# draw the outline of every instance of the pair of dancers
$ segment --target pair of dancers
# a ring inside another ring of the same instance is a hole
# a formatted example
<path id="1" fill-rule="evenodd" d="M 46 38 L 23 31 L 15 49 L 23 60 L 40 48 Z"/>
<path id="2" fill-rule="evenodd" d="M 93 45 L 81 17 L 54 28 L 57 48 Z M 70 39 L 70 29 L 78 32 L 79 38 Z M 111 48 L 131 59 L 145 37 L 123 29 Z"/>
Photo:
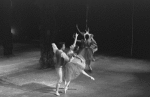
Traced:
<path id="1" fill-rule="evenodd" d="M 74 49 L 76 45 L 78 35 L 77 32 L 75 36 L 75 40 L 73 44 L 73 45 L 70 46 L 70 50 L 66 53 L 64 52 L 65 46 L 65 45 L 60 49 L 58 49 L 55 43 L 52 43 L 53 53 L 54 51 L 55 63 L 55 67 L 57 74 L 59 78 L 58 81 L 56 85 L 56 93 L 54 93 L 58 96 L 60 95 L 59 92 L 60 85 L 64 80 L 65 84 L 65 89 L 64 87 L 65 94 L 68 89 L 68 87 L 71 81 L 72 80 L 78 77 L 81 73 L 90 78 L 93 80 L 95 80 L 95 79 L 84 71 L 85 67 L 86 67 L 85 60 L 82 55 L 78 55 L 74 53 Z"/>

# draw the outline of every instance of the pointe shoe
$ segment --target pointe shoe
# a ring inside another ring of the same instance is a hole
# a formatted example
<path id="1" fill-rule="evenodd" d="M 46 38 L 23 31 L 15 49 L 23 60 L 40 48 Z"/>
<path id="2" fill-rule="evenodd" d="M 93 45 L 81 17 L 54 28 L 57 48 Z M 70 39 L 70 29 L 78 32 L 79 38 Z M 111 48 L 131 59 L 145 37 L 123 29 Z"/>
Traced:
<path id="1" fill-rule="evenodd" d="M 68 87 L 66 87 L 64 92 L 65 92 L 66 95 L 66 91 L 68 90 Z"/>
<path id="2" fill-rule="evenodd" d="M 55 95 L 59 96 L 61 95 L 57 92 L 56 91 Z"/>

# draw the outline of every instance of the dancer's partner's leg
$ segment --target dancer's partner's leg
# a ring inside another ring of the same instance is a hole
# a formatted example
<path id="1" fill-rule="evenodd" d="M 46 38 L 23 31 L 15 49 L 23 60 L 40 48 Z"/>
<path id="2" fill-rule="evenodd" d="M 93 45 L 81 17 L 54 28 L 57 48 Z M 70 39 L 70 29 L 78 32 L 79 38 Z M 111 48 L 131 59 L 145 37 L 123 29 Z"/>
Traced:
<path id="1" fill-rule="evenodd" d="M 58 67 L 60 68 L 56 68 L 56 71 L 59 78 L 57 83 L 56 86 L 56 93 L 55 94 L 59 96 L 60 95 L 59 92 L 60 85 L 62 82 L 63 78 L 63 74 L 62 67 Z"/>

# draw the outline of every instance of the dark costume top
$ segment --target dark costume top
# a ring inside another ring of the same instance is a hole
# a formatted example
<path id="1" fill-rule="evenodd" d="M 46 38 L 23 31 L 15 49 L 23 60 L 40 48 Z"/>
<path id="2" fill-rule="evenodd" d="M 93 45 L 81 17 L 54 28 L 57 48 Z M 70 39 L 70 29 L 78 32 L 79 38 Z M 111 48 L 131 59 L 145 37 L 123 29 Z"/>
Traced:
<path id="1" fill-rule="evenodd" d="M 91 39 L 91 41 L 86 40 L 82 41 L 83 47 L 90 47 L 92 49 L 93 48 L 97 48 L 98 47 L 96 42 Z"/>

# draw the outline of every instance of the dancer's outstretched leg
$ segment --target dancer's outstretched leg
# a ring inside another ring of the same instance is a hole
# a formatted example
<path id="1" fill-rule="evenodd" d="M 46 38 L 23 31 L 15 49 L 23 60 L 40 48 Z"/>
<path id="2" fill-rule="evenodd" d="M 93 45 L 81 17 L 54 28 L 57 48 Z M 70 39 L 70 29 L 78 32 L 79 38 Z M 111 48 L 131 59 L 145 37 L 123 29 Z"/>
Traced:
<path id="1" fill-rule="evenodd" d="M 88 75 L 84 70 L 80 71 L 83 72 L 81 73 L 88 77 L 92 79 L 90 80 L 95 80 L 92 76 Z"/>

